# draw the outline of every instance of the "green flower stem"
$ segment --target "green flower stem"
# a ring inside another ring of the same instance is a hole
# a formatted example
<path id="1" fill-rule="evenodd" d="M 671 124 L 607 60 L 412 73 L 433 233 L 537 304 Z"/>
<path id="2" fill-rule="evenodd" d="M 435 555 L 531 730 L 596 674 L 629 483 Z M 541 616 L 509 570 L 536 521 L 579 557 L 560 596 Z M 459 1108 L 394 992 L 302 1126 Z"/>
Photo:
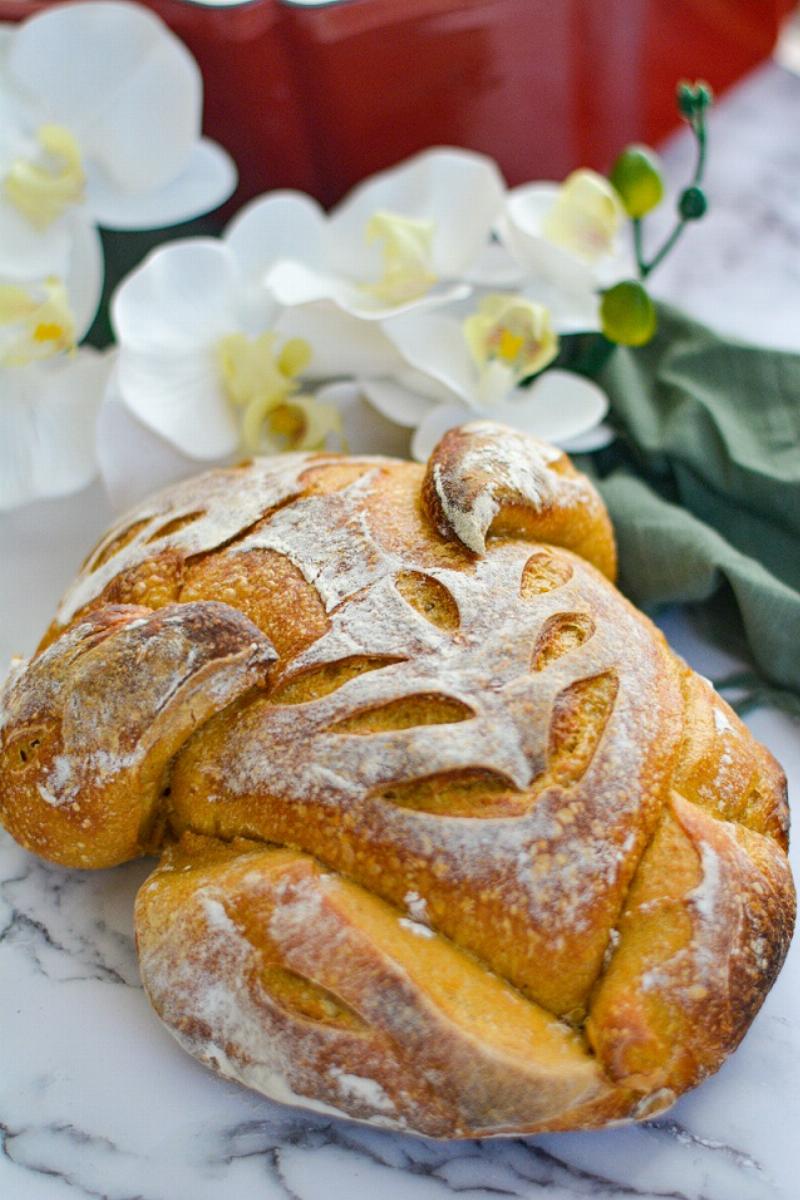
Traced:
<path id="1" fill-rule="evenodd" d="M 644 263 L 637 254 L 637 260 L 641 279 L 646 279 L 650 274 L 670 252 L 680 238 L 689 222 L 681 217 L 660 248 L 649 263 Z"/>
<path id="2" fill-rule="evenodd" d="M 640 278 L 646 278 L 648 267 L 644 258 L 643 237 L 643 230 L 642 217 L 632 219 L 633 233 L 633 238 L 636 261 L 639 272 Z"/>
<path id="3" fill-rule="evenodd" d="M 707 137 L 705 123 L 705 109 L 703 109 L 695 119 L 691 122 L 691 126 L 695 134 L 697 141 L 698 157 L 696 167 L 695 176 L 693 181 L 696 186 L 701 182 L 706 163 L 707 143 Z"/>
<path id="4" fill-rule="evenodd" d="M 675 226 L 652 258 L 648 261 L 644 258 L 641 220 L 633 220 L 633 237 L 636 258 L 640 279 L 645 280 L 671 251 L 683 233 L 689 221 L 687 217 L 680 216 Z M 687 119 L 696 139 L 697 155 L 694 174 L 689 187 L 699 187 L 702 183 L 706 166 L 707 150 L 707 135 L 705 123 L 705 107 L 701 106 Z"/>

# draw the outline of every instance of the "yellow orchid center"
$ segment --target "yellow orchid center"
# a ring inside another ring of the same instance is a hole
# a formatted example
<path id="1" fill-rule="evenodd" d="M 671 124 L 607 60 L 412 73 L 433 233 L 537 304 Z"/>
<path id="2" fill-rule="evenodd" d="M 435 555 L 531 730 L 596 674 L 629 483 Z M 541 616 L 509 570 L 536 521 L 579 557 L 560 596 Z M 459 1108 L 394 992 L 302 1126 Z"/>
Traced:
<path id="1" fill-rule="evenodd" d="M 275 453 L 286 450 L 309 451 L 323 449 L 329 436 L 333 434 L 342 450 L 346 449 L 343 440 L 340 412 L 333 406 L 322 403 L 309 394 L 297 394 L 267 413 L 265 434 L 267 447 Z"/>
<path id="2" fill-rule="evenodd" d="M 75 322 L 63 282 L 52 277 L 39 285 L 28 287 L 0 283 L 0 365 L 13 367 L 26 365 L 73 349 L 75 345 Z"/>
<path id="3" fill-rule="evenodd" d="M 476 312 L 465 320 L 463 326 L 464 335 L 473 360 L 479 369 L 486 401 L 499 386 L 504 393 L 524 378 L 542 371 L 558 354 L 558 338 L 551 325 L 549 309 L 522 296 L 495 294 L 484 297 Z"/>
<path id="4" fill-rule="evenodd" d="M 545 237 L 585 262 L 593 263 L 611 251 L 624 218 L 624 212 L 616 192 L 607 179 L 591 170 L 581 169 L 572 173 L 561 186 L 552 207 L 543 220 L 542 231 Z"/>
<path id="5" fill-rule="evenodd" d="M 435 223 L 431 220 L 412 218 L 379 210 L 367 222 L 365 233 L 368 244 L 383 242 L 384 271 L 381 279 L 372 284 L 364 285 L 364 289 L 380 300 L 390 304 L 401 304 L 426 294 L 438 279 L 432 269 L 432 251 Z"/>
<path id="6" fill-rule="evenodd" d="M 37 159 L 18 158 L 13 162 L 4 182 L 6 197 L 35 228 L 44 229 L 61 216 L 67 208 L 83 201 L 85 180 L 79 147 L 73 135 L 66 127 L 55 124 L 45 124 L 37 131 L 37 140 L 40 151 Z"/>
<path id="7" fill-rule="evenodd" d="M 319 448 L 338 423 L 338 411 L 317 402 L 313 397 L 297 394 L 300 386 L 297 376 L 307 367 L 311 359 L 311 348 L 304 339 L 288 339 L 278 351 L 276 334 L 266 332 L 254 338 L 237 332 L 223 337 L 217 345 L 217 358 L 221 383 L 227 399 L 241 414 L 242 445 L 247 452 L 272 451 L 288 449 L 307 450 Z"/>

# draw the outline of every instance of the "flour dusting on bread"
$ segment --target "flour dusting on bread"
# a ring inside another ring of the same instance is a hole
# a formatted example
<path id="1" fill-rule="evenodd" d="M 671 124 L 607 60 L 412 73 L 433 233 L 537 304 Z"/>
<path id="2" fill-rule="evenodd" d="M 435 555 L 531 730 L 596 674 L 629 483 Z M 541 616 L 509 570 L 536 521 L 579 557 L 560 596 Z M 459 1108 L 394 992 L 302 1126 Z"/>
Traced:
<path id="1" fill-rule="evenodd" d="M 781 770 L 719 698 L 670 652 L 659 632 L 614 589 L 615 551 L 609 519 L 593 486 L 553 447 L 485 421 L 446 433 L 426 467 L 384 459 L 291 454 L 210 473 L 162 492 L 115 525 L 69 589 L 42 651 L 14 671 L 0 697 L 0 816 L 23 845 L 71 866 L 104 866 L 159 849 L 164 858 L 137 899 L 137 930 L 145 989 L 168 1028 L 201 1061 L 281 1102 L 439 1137 L 587 1128 L 653 1114 L 716 1068 L 738 1042 L 780 967 L 791 933 L 794 900 L 786 858 L 787 807 Z"/>

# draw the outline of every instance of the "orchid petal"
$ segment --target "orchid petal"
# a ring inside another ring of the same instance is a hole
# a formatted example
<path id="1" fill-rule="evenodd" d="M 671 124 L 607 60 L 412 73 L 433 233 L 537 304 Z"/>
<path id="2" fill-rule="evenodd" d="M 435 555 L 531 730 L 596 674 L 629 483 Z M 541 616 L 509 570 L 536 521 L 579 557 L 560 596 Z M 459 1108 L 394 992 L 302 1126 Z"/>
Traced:
<path id="1" fill-rule="evenodd" d="M 435 380 L 454 396 L 469 404 L 475 401 L 478 383 L 476 368 L 472 362 L 461 325 L 453 319 L 440 313 L 422 314 L 415 312 L 383 324 L 384 330 L 410 366 Z"/>
<path id="2" fill-rule="evenodd" d="M 238 264 L 230 247 L 215 239 L 187 239 L 160 248 L 119 287 L 112 304 L 112 315 L 120 349 L 117 379 L 122 399 L 142 422 L 183 453 L 195 459 L 212 460 L 232 453 L 239 444 L 239 427 L 223 386 L 217 349 L 224 337 L 268 334 L 277 315 L 275 303 L 264 288 L 256 294 L 244 287 Z"/>
<path id="3" fill-rule="evenodd" d="M 372 406 L 386 418 L 400 426 L 414 428 L 422 422 L 432 409 L 441 407 L 436 400 L 404 386 L 401 382 L 388 379 L 361 379 L 359 383 L 363 393 Z"/>
<path id="4" fill-rule="evenodd" d="M 424 419 L 412 438 L 412 455 L 418 461 L 425 462 L 430 456 L 437 443 L 448 430 L 475 419 L 475 412 L 463 406 L 455 405 L 437 405 Z"/>
<path id="5" fill-rule="evenodd" d="M 559 286 L 542 275 L 528 280 L 522 292 L 525 298 L 542 305 L 549 310 L 553 329 L 561 334 L 598 331 L 600 327 L 600 292 L 598 287 L 583 291 L 571 290 Z"/>
<path id="6" fill-rule="evenodd" d="M 377 454 L 407 458 L 409 451 L 409 437 L 408 432 L 386 418 L 367 402 L 360 384 L 352 382 L 341 382 L 318 389 L 315 397 L 319 402 L 334 405 L 340 412 L 343 434 L 348 452 L 356 454 Z"/>
<path id="7" fill-rule="evenodd" d="M 591 266 L 544 236 L 543 227 L 547 217 L 560 192 L 560 184 L 542 182 L 520 186 L 509 192 L 504 212 L 497 224 L 497 233 L 512 255 L 533 275 L 546 280 L 573 295 L 584 295 L 632 274 L 634 265 L 631 251 L 624 239 L 618 239 L 609 253 Z"/>
<path id="8" fill-rule="evenodd" d="M 508 195 L 504 216 L 498 224 L 498 233 L 510 252 L 528 271 L 572 292 L 585 293 L 596 287 L 596 275 L 591 267 L 545 237 L 541 226 L 559 194 L 559 184 L 545 182 L 525 185 L 514 189 Z"/>
<path id="9" fill-rule="evenodd" d="M 600 422 L 608 410 L 608 400 L 604 391 L 595 383 L 575 373 L 554 369 L 540 375 L 529 389 L 517 389 L 509 400 L 486 409 L 484 414 L 500 422 L 531 433 L 538 437 L 558 444 L 586 433 Z"/>
<path id="10" fill-rule="evenodd" d="M 360 277 L 375 266 L 375 255 L 369 255 L 363 239 L 365 226 L 374 213 L 382 211 L 434 221 L 433 266 L 437 274 L 445 278 L 460 276 L 482 249 L 495 219 L 501 211 L 505 194 L 505 185 L 496 164 L 488 157 L 459 149 L 441 148 L 426 151 L 389 170 L 376 174 L 356 187 L 331 214 L 331 266 L 343 273 L 355 273 Z"/>
<path id="11" fill-rule="evenodd" d="M 75 322 L 75 337 L 78 342 L 86 335 L 96 315 L 102 294 L 104 274 L 104 264 L 102 244 L 96 227 L 83 221 L 72 221 L 73 230 L 69 261 L 67 268 L 65 282 Z"/>
<path id="12" fill-rule="evenodd" d="M 553 369 L 540 376 L 529 389 L 515 389 L 510 400 L 478 409 L 479 416 L 528 432 L 544 440 L 560 444 L 586 434 L 601 420 L 608 408 L 607 396 L 598 385 L 574 373 Z M 439 405 L 423 419 L 412 440 L 412 450 L 415 458 L 424 462 L 444 432 L 475 417 L 475 411 L 455 405 Z"/>
<path id="13" fill-rule="evenodd" d="M 227 401 L 220 380 L 214 347 L 210 346 L 188 351 L 161 349 L 131 353 L 121 346 L 118 364 L 118 384 L 121 397 L 138 419 L 185 455 L 203 461 L 218 459 L 234 452 L 241 441 L 233 407 Z"/>
<path id="14" fill-rule="evenodd" d="M 264 281 L 279 303 L 288 307 L 329 301 L 351 316 L 368 321 L 387 320 L 410 311 L 428 309 L 463 298 L 469 294 L 469 286 L 461 284 L 443 285 L 418 298 L 392 305 L 386 303 L 366 289 L 346 278 L 290 260 L 280 260 L 268 272 Z"/>
<path id="15" fill-rule="evenodd" d="M 568 252 L 593 266 L 612 251 L 626 215 L 618 193 L 608 179 L 593 170 L 582 168 L 572 172 L 560 186 L 557 199 L 542 222 L 542 231 L 549 240 L 564 247 Z"/>
<path id="16" fill-rule="evenodd" d="M 314 199 L 302 193 L 288 190 L 272 192 L 251 202 L 240 211 L 226 229 L 224 240 L 236 257 L 245 278 L 254 280 L 259 279 L 280 259 L 290 259 L 312 266 L 325 262 L 327 239 L 327 219 L 323 209 Z"/>
<path id="17" fill-rule="evenodd" d="M 182 454 L 139 421 L 120 398 L 116 379 L 112 375 L 99 416 L 97 426 L 97 457 L 103 481 L 114 508 L 118 512 L 134 506 L 152 492 L 198 472 L 197 461 Z"/>
<path id="18" fill-rule="evenodd" d="M 216 143 L 207 139 L 200 139 L 193 148 L 185 168 L 167 183 L 156 189 L 134 193 L 116 184 L 108 174 L 87 163 L 87 188 L 88 204 L 97 222 L 104 228 L 118 230 L 145 230 L 171 226 L 216 209 L 230 196 L 236 186 L 237 176 L 235 164 L 225 150 Z"/>
<path id="19" fill-rule="evenodd" d="M 286 309 L 277 321 L 274 329 L 284 338 L 303 338 L 311 346 L 312 356 L 304 375 L 313 379 L 329 379 L 336 376 L 350 375 L 367 376 L 394 374 L 403 367 L 403 359 L 378 323 L 361 321 L 327 303 Z"/>
<path id="20" fill-rule="evenodd" d="M 525 281 L 525 273 L 520 264 L 511 254 L 508 249 L 502 242 L 492 240 L 485 243 L 464 274 L 467 282 L 477 287 L 482 287 L 494 292 L 502 289 L 520 291 Z"/>
<path id="21" fill-rule="evenodd" d="M 57 221 L 44 230 L 36 229 L 9 203 L 0 196 L 0 277 L 18 282 L 25 282 L 50 276 L 64 277 L 68 269 L 71 247 L 71 226 L 68 218 Z"/>
<path id="22" fill-rule="evenodd" d="M 615 430 L 605 422 L 601 422 L 597 426 L 578 436 L 560 440 L 561 447 L 569 453 L 589 453 L 603 448 L 612 443 L 617 435 Z"/>
<path id="23" fill-rule="evenodd" d="M 287 306 L 300 305 L 335 299 L 340 295 L 347 296 L 356 289 L 336 276 L 317 269 L 302 262 L 283 258 L 279 260 L 268 270 L 264 279 L 265 286 L 272 292 L 280 304 Z"/>
<path id="24" fill-rule="evenodd" d="M 462 323 L 462 331 L 472 359 L 480 373 L 478 393 L 482 403 L 503 398 L 510 388 L 528 376 L 540 373 L 558 354 L 558 339 L 553 329 L 548 309 L 521 296 L 504 293 L 490 293 L 481 300 L 475 311 Z"/>
<path id="25" fill-rule="evenodd" d="M 95 425 L 109 367 L 109 357 L 85 348 L 75 355 L 4 370 L 2 402 L 0 406 L 0 511 L 41 498 L 69 494 L 86 486 L 96 474 Z"/>
<path id="26" fill-rule="evenodd" d="M 477 408 L 488 409 L 493 412 L 501 406 L 515 385 L 515 376 L 512 370 L 502 362 L 493 359 L 482 369 L 477 396 Z"/>
<path id="27" fill-rule="evenodd" d="M 224 244 L 214 239 L 197 238 L 178 241 L 158 248 L 120 285 L 112 300 L 112 319 L 119 344 L 129 350 L 193 353 L 237 327 L 235 317 L 240 287 L 239 271 L 232 254 Z"/>
<path id="28" fill-rule="evenodd" d="M 182 42 L 155 16 L 140 5 L 114 2 L 61 5 L 44 11 L 21 25 L 10 48 L 7 65 L 13 81 L 42 102 L 47 118 L 68 126 L 77 137 L 85 158 L 99 161 L 117 185 L 134 192 L 164 186 L 184 169 L 200 130 L 202 82 L 196 63 Z"/>

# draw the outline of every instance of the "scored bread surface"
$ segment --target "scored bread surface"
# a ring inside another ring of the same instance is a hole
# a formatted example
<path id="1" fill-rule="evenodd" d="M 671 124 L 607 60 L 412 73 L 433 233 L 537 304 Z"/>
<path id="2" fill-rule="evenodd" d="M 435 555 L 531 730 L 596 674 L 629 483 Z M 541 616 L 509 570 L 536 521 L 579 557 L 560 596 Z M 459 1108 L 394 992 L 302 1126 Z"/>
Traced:
<path id="1" fill-rule="evenodd" d="M 740 1040 L 781 966 L 791 932 L 795 902 L 786 857 L 787 813 L 783 773 L 710 686 L 674 656 L 657 630 L 616 591 L 613 534 L 598 495 L 560 452 L 522 435 L 483 422 L 446 434 L 426 468 L 390 459 L 287 455 L 210 473 L 159 493 L 107 534 L 68 592 L 38 655 L 18 668 L 3 691 L 0 815 L 17 840 L 47 857 L 73 866 L 107 866 L 151 850 L 163 857 L 137 898 L 136 924 L 143 982 L 156 1011 L 185 1048 L 212 1067 L 280 1101 L 443 1138 L 586 1127 L 653 1114 L 715 1069 Z"/>

